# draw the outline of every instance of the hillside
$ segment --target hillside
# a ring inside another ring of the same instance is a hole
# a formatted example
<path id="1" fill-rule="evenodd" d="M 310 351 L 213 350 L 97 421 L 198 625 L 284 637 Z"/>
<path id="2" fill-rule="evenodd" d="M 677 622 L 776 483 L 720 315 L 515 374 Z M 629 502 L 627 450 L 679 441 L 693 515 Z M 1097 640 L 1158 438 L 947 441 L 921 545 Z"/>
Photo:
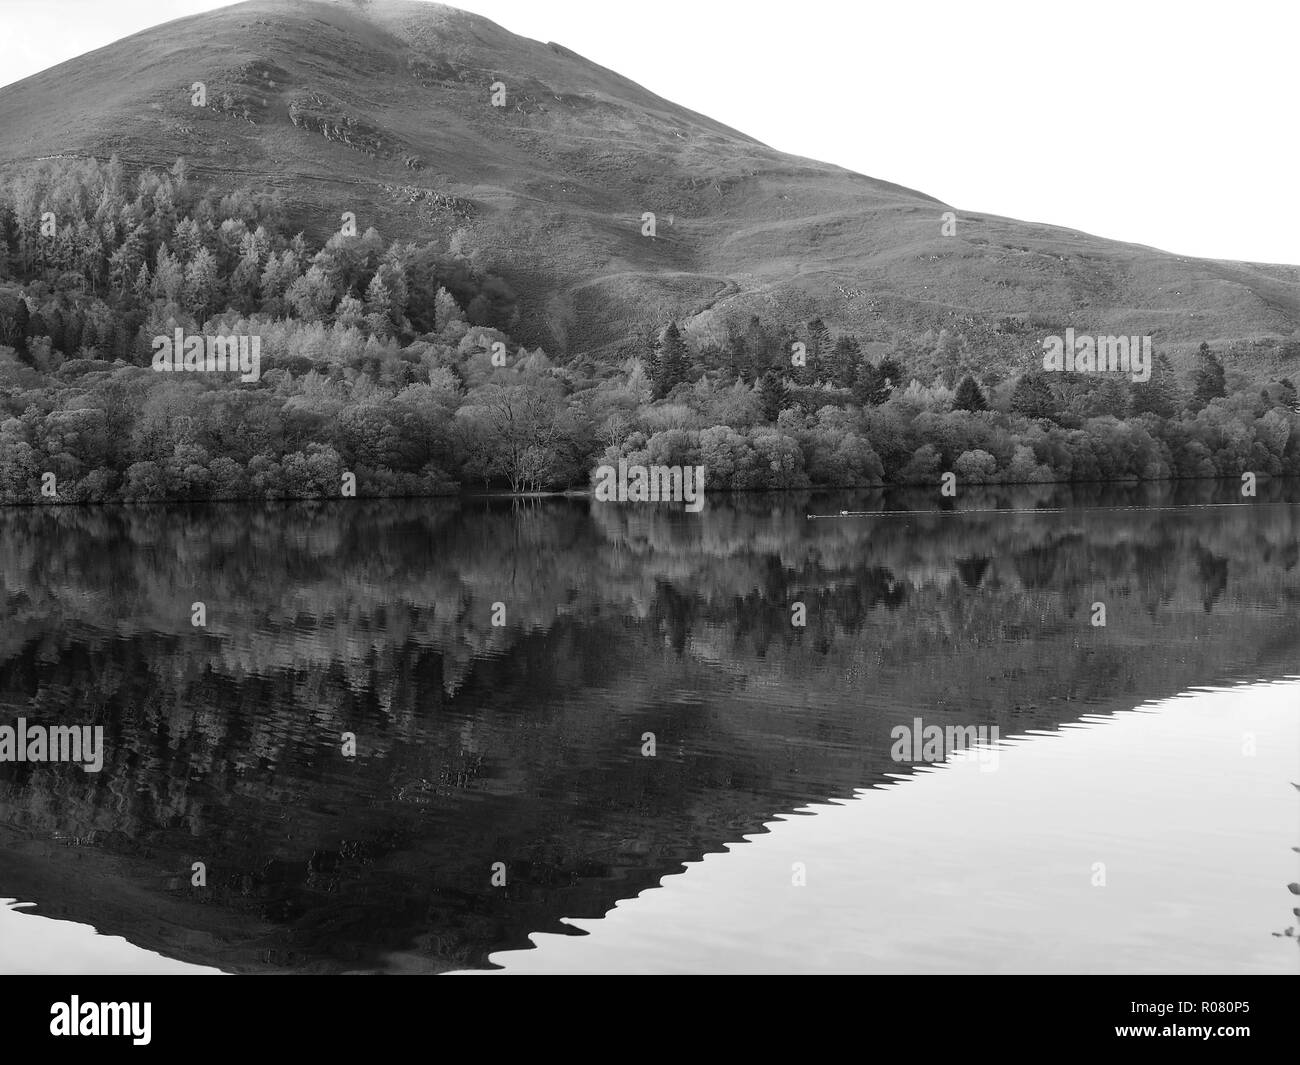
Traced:
<path id="1" fill-rule="evenodd" d="M 281 189 L 296 225 L 321 241 L 347 210 L 385 235 L 453 239 L 482 266 L 506 277 L 522 296 L 518 339 L 556 354 L 636 352 L 670 318 L 684 319 L 696 340 L 721 337 L 725 324 L 757 313 L 789 324 L 821 316 L 832 329 L 883 342 L 954 324 L 974 338 L 1014 315 L 1039 332 L 1072 326 L 1089 333 L 1149 334 L 1178 361 L 1199 342 L 1295 335 L 1300 327 L 1300 268 L 1191 259 L 1056 228 L 961 211 L 956 237 L 940 236 L 940 215 L 950 208 L 925 194 L 776 150 L 661 98 L 561 46 L 523 39 L 481 17 L 438 5 L 392 0 L 363 5 L 303 0 L 256 0 L 167 23 L 0 89 L 0 167 L 54 155 L 120 156 L 125 162 L 167 165 L 182 155 L 205 181 Z M 641 236 L 642 213 L 658 215 L 657 237 Z M 206 107 L 192 106 L 190 86 L 206 84 Z M 495 82 L 505 83 L 506 107 L 490 105 Z"/>

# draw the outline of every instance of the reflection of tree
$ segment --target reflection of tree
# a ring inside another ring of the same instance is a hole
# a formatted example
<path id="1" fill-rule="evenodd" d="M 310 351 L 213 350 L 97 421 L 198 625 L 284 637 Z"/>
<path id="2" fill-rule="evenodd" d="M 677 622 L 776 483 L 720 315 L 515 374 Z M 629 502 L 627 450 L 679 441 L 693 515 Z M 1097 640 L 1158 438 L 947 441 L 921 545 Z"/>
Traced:
<path id="1" fill-rule="evenodd" d="M 957 559 L 954 564 L 963 583 L 968 588 L 973 589 L 978 587 L 989 565 L 989 559 L 981 557 Z"/>
<path id="2" fill-rule="evenodd" d="M 0 512 L 0 703 L 42 718 L 105 724 L 113 757 L 96 777 L 0 765 L 0 821 L 33 834 L 63 833 L 175 875 L 197 856 L 211 861 L 214 907 L 272 924 L 277 946 L 320 961 L 431 936 L 427 949 L 466 962 L 565 913 L 595 912 L 780 810 L 852 789 L 891 771 L 882 706 L 952 708 L 1002 727 L 1060 724 L 1080 701 L 1094 712 L 1212 682 L 1230 669 L 1291 653 L 1300 634 L 1300 572 L 1285 560 L 1300 530 L 1295 508 L 1036 514 L 1023 505 L 997 513 L 994 494 L 971 512 L 810 522 L 806 514 L 852 508 L 803 496 L 717 498 L 697 517 L 672 507 L 595 505 L 589 501 L 312 504 L 280 507 L 68 508 Z M 1223 561 L 1226 585 L 1214 616 L 1201 611 L 1204 555 Z M 510 864 L 512 892 L 488 894 L 482 869 L 497 859 Z M 663 759 L 630 757 L 644 729 L 659 736 Z M 361 757 L 347 765 L 336 754 L 343 730 L 361 737 Z M 1108 602 L 1109 628 L 1087 626 L 1086 604 Z M 1013 703 L 1053 706 L 1032 720 L 1006 717 Z M 190 628 L 189 604 L 207 603 L 209 628 Z M 1033 583 L 1018 568 L 1027 551 L 1044 561 Z M 508 625 L 491 627 L 491 603 L 507 603 Z M 807 604 L 806 628 L 791 625 L 793 602 Z M 815 695 L 818 714 L 790 715 Z M 1134 655 L 1134 646 L 1161 646 L 1162 655 Z M 1042 488 L 1014 500 L 1052 501 Z"/>
<path id="3" fill-rule="evenodd" d="M 1203 608 L 1206 613 L 1210 612 L 1213 604 L 1228 586 L 1228 564 L 1227 559 L 1220 557 L 1209 551 L 1201 549 L 1196 552 L 1196 564 L 1204 587 L 1203 596 Z"/>
<path id="4" fill-rule="evenodd" d="M 1030 549 L 1017 554 L 1015 561 L 1016 572 L 1027 588 L 1045 588 L 1051 585 L 1055 575 L 1059 551 L 1052 547 Z"/>

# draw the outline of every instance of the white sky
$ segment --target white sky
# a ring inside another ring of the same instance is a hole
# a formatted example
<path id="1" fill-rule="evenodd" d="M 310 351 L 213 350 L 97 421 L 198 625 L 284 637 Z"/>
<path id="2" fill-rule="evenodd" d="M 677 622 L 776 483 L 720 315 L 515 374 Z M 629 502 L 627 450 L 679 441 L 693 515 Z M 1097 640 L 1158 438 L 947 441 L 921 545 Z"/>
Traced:
<path id="1" fill-rule="evenodd" d="M 658 93 L 785 151 L 816 158 L 929 193 L 961 209 L 1042 221 L 1190 255 L 1300 264 L 1300 108 L 1296 43 L 1300 36 L 1300 5 L 1293 0 L 1099 0 L 1066 4 L 1058 0 L 799 0 L 796 4 L 752 0 L 464 0 L 460 5 L 525 36 L 560 43 Z M 0 83 L 8 83 L 154 24 L 226 4 L 210 0 L 0 0 Z"/>

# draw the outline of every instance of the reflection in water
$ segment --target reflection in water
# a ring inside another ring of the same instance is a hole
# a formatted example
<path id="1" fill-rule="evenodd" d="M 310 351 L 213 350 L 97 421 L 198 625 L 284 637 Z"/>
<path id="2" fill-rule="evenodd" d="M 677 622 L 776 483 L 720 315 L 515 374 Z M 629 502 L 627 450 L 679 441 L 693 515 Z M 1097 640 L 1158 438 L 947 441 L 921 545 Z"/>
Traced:
<path id="1" fill-rule="evenodd" d="M 1089 510 L 1085 507 L 1219 502 L 1214 485 L 1084 494 L 1051 488 L 965 497 L 953 512 L 809 521 L 806 514 L 933 506 L 927 495 L 759 496 L 710 501 L 703 514 L 567 500 L 521 505 L 497 501 L 23 510 L 0 512 L 0 721 L 104 725 L 108 760 L 99 775 L 60 765 L 0 764 L 0 894 L 36 903 L 38 914 L 80 922 L 169 957 L 234 971 L 440 971 L 488 966 L 489 955 L 528 947 L 531 935 L 575 931 L 561 920 L 589 921 L 790 811 L 884 786 L 912 769 L 890 761 L 890 728 L 918 717 L 942 725 L 998 726 L 1003 736 L 1047 731 L 1205 685 L 1294 674 L 1300 635 L 1300 513 L 1276 483 L 1245 505 L 1207 509 Z M 24 970 L 12 947 L 0 942 L 0 968 Z M 205 863 L 207 887 L 191 886 L 193 863 Z M 793 603 L 806 604 L 807 627 L 791 625 Z M 356 734 L 357 757 L 343 757 L 344 732 Z M 1136 953 L 1133 967 L 1159 969 L 1159 958 Z M 1097 602 L 1107 605 L 1106 627 L 1090 623 Z M 202 602 L 208 625 L 192 627 L 193 604 Z M 493 626 L 493 603 L 505 604 L 505 626 Z M 910 884 L 906 868 L 890 871 L 900 891 Z"/>
<path id="2" fill-rule="evenodd" d="M 172 960 L 135 946 L 123 938 L 98 935 L 88 926 L 68 921 L 54 920 L 31 913 L 31 904 L 15 905 L 15 900 L 0 897 L 0 974 L 77 975 L 115 975 L 125 971 L 138 975 L 221 975 L 221 970 Z"/>
<path id="3" fill-rule="evenodd" d="M 712 854 L 596 921 L 573 921 L 587 936 L 535 934 L 537 949 L 493 954 L 506 973 L 764 973 L 1297 973 L 1297 957 L 1269 936 L 1293 857 L 1283 844 L 1294 828 L 1294 806 L 1275 784 L 1293 770 L 1300 745 L 1300 677 L 1290 681 L 1195 693 L 1106 717 L 1091 717 L 1042 737 L 1014 738 L 1003 745 L 996 772 L 982 773 L 977 758 L 963 758 L 838 804 L 807 807 L 812 816 L 785 816 L 724 854 Z M 1243 754 L 1244 736 L 1253 737 L 1254 755 Z M 794 871 L 803 870 L 804 887 L 794 886 Z"/>

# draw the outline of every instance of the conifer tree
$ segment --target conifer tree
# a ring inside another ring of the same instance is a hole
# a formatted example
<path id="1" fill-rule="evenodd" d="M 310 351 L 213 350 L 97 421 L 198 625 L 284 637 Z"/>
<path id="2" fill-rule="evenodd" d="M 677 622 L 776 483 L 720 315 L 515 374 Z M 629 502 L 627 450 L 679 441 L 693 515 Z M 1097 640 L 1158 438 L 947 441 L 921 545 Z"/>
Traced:
<path id="1" fill-rule="evenodd" d="M 1056 400 L 1051 387 L 1043 373 L 1031 370 L 1023 375 L 1014 388 L 1011 399 L 1011 410 L 1030 418 L 1051 418 L 1056 408 Z"/>
<path id="2" fill-rule="evenodd" d="M 779 374 L 770 370 L 761 377 L 759 388 L 759 396 L 763 419 L 767 422 L 775 423 L 786 405 L 787 395 L 787 389 Z"/>
<path id="3" fill-rule="evenodd" d="M 822 319 L 818 316 L 806 324 L 806 365 L 802 367 L 795 367 L 793 375 L 796 381 L 805 385 L 813 384 L 820 377 L 825 377 L 827 362 L 831 347 L 830 333 Z"/>
<path id="4" fill-rule="evenodd" d="M 200 247 L 185 272 L 185 301 L 187 308 L 201 324 L 215 310 L 218 302 L 220 281 L 216 259 L 206 247 Z"/>
<path id="5" fill-rule="evenodd" d="M 393 333 L 394 301 L 388 286 L 380 274 L 376 273 L 366 290 L 364 309 L 367 325 L 373 334 L 383 337 L 389 336 Z"/>
<path id="6" fill-rule="evenodd" d="M 810 362 L 828 354 L 831 347 L 830 333 L 822 319 L 818 317 L 807 323 L 807 352 Z"/>
<path id="7" fill-rule="evenodd" d="M 1165 419 L 1176 415 L 1182 404 L 1182 397 L 1179 393 L 1171 364 L 1164 352 L 1157 352 L 1153 359 L 1149 378 L 1145 381 L 1135 381 L 1130 388 L 1130 414 L 1153 413 Z"/>
<path id="8" fill-rule="evenodd" d="M 1198 355 L 1198 364 L 1194 379 L 1193 397 L 1198 408 L 1206 406 L 1212 400 L 1226 395 L 1226 380 L 1224 368 L 1206 341 L 1201 343 Z"/>
<path id="9" fill-rule="evenodd" d="M 972 376 L 968 375 L 963 378 L 959 384 L 954 398 L 953 409 L 975 412 L 987 410 L 987 401 L 979 385 Z"/>
<path id="10" fill-rule="evenodd" d="M 672 321 L 665 331 L 658 346 L 654 369 L 655 393 L 657 398 L 662 398 L 670 393 L 676 385 L 689 379 L 689 362 L 685 344 L 676 323 Z"/>
<path id="11" fill-rule="evenodd" d="M 861 348 L 856 336 L 845 334 L 837 339 L 832 354 L 829 378 L 837 388 L 851 388 L 855 380 L 861 358 Z"/>

